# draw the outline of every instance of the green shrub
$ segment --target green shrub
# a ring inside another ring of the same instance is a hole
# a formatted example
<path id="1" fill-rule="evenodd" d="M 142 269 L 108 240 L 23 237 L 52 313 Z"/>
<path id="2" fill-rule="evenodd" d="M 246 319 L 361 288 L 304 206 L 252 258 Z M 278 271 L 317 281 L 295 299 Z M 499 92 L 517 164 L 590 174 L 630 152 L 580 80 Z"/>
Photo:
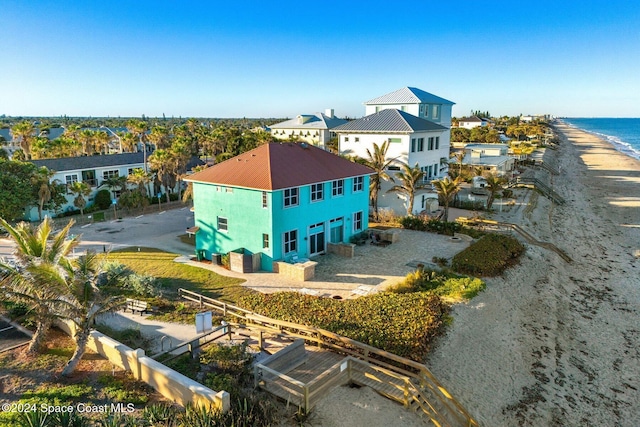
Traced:
<path id="1" fill-rule="evenodd" d="M 455 222 L 441 221 L 434 219 L 430 219 L 418 216 L 407 216 L 400 218 L 399 223 L 403 228 L 412 230 L 433 232 L 439 234 L 448 235 L 452 236 L 462 228 L 461 225 Z"/>
<path id="2" fill-rule="evenodd" d="M 474 298 L 481 291 L 485 289 L 486 285 L 482 280 L 475 278 L 457 275 L 449 271 L 438 271 L 431 269 L 419 269 L 408 274 L 403 282 L 393 286 L 389 290 L 396 293 L 423 292 L 439 296 L 448 301 L 457 301 Z"/>
<path id="3" fill-rule="evenodd" d="M 427 353 L 431 340 L 443 330 L 448 308 L 438 296 L 421 293 L 401 293 L 382 292 L 350 300 L 341 301 L 302 295 L 293 291 L 269 294 L 254 294 L 240 299 L 241 306 L 267 316 L 274 318 L 321 328 L 417 361 L 422 361 Z"/>
<path id="4" fill-rule="evenodd" d="M 112 203 L 111 195 L 109 191 L 105 189 L 98 191 L 95 197 L 94 205 L 98 207 L 100 210 L 104 210 L 109 209 Z"/>
<path id="5" fill-rule="evenodd" d="M 454 256 L 451 265 L 453 270 L 465 274 L 481 276 L 495 276 L 500 274 L 507 268 L 517 262 L 520 255 L 524 252 L 525 248 L 518 240 L 510 236 L 495 234 L 487 234 L 464 250 Z"/>

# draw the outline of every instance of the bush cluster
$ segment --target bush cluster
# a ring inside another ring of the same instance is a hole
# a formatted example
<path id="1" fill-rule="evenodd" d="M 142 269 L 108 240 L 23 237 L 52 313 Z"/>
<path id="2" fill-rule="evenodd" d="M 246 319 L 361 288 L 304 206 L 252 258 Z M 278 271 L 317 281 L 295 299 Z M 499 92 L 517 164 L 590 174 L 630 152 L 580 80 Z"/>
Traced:
<path id="1" fill-rule="evenodd" d="M 435 233 L 453 236 L 455 233 L 460 231 L 462 227 L 459 223 L 453 222 L 441 221 L 434 219 L 430 219 L 419 216 L 407 216 L 400 218 L 399 222 L 402 228 L 413 230 L 433 232 Z"/>
<path id="2" fill-rule="evenodd" d="M 390 288 L 390 291 L 398 293 L 423 292 L 439 296 L 446 300 L 453 301 L 458 301 L 475 297 L 478 293 L 485 289 L 486 285 L 481 279 L 465 276 L 461 276 L 448 271 L 438 271 L 430 269 L 420 269 L 407 275 L 404 281 Z"/>
<path id="3" fill-rule="evenodd" d="M 422 363 L 428 351 L 431 340 L 444 329 L 448 308 L 438 296 L 421 293 L 408 293 L 404 294 L 384 292 L 344 301 L 315 297 L 292 292 L 250 295 L 240 299 L 239 304 L 248 309 L 273 318 L 321 328 Z"/>
<path id="4" fill-rule="evenodd" d="M 525 247 L 516 239 L 510 236 L 495 234 L 487 234 L 464 250 L 454 256 L 451 265 L 453 270 L 460 273 L 481 276 L 494 276 L 499 275 L 507 268 L 517 262 L 519 258 L 525 250 Z"/>
<path id="5" fill-rule="evenodd" d="M 158 285 L 156 278 L 150 275 L 144 274 L 139 274 L 135 273 L 119 262 L 111 261 L 106 261 L 103 267 L 104 272 L 102 277 L 101 284 L 105 286 L 111 286 L 119 288 L 134 296 L 147 297 L 158 297 L 162 296 L 162 291 Z"/>

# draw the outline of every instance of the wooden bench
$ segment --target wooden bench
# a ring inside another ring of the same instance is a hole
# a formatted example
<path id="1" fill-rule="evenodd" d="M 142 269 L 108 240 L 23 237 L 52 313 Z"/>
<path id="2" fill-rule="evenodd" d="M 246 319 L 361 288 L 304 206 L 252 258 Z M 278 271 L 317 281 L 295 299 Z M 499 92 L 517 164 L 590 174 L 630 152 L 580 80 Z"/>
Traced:
<path id="1" fill-rule="evenodd" d="M 132 313 L 138 311 L 141 315 L 149 310 L 148 304 L 147 302 L 128 298 L 126 301 L 125 312 L 130 309 Z"/>

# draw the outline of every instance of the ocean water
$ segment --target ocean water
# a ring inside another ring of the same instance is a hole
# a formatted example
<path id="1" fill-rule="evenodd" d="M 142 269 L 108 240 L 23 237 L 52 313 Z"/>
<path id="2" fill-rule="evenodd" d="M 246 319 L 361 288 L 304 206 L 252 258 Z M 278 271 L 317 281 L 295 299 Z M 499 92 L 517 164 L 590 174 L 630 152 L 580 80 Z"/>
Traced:
<path id="1" fill-rule="evenodd" d="M 609 142 L 619 151 L 633 158 L 640 159 L 640 118 L 564 118 L 561 120 L 569 125 L 594 134 L 604 139 Z"/>

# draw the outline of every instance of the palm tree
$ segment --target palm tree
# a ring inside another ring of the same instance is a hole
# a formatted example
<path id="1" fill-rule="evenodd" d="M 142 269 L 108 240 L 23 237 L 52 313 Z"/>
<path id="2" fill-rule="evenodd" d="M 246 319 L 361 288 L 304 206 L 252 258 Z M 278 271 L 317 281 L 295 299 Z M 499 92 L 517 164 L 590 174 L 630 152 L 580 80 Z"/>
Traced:
<path id="1" fill-rule="evenodd" d="M 185 204 L 188 200 L 193 198 L 193 183 L 189 181 L 186 189 L 182 196 L 182 200 Z M 209 166 L 207 165 L 200 165 L 190 169 L 195 173 L 201 171 L 207 168 Z M 187 176 L 187 173 L 183 175 Z"/>
<path id="2" fill-rule="evenodd" d="M 31 142 L 35 135 L 35 129 L 33 123 L 27 121 L 23 121 L 15 125 L 11 129 L 11 133 L 14 140 L 18 140 L 20 145 L 27 160 L 31 159 Z"/>
<path id="3" fill-rule="evenodd" d="M 55 171 L 52 171 L 45 167 L 42 167 L 36 170 L 32 178 L 32 184 L 38 188 L 38 210 L 39 220 L 42 221 L 42 215 L 44 204 L 48 203 L 51 200 L 53 192 L 59 183 L 56 179 L 52 183 L 51 178 L 55 175 Z"/>
<path id="4" fill-rule="evenodd" d="M 147 197 L 147 186 L 152 180 L 151 175 L 147 172 L 146 172 L 141 168 L 136 168 L 129 174 L 127 178 L 127 182 L 136 185 L 141 195 Z"/>
<path id="5" fill-rule="evenodd" d="M 36 228 L 23 222 L 14 227 L 0 217 L 0 225 L 6 229 L 15 244 L 15 250 L 14 254 L 17 260 L 17 267 L 6 264 L 0 262 L 0 268 L 3 272 L 0 288 L 9 300 L 26 304 L 35 315 L 36 329 L 28 348 L 29 354 L 37 353 L 42 350 L 47 334 L 55 317 L 50 302 L 60 297 L 52 281 L 60 268 L 66 268 L 68 263 L 68 256 L 79 242 L 77 237 L 68 238 L 68 233 L 74 221 L 70 221 L 60 232 L 52 236 L 52 223 L 48 217 Z"/>
<path id="6" fill-rule="evenodd" d="M 383 180 L 388 180 L 395 182 L 393 178 L 388 175 L 386 171 L 393 162 L 397 160 L 397 157 L 388 160 L 386 157 L 390 142 L 386 141 L 379 147 L 375 142 L 373 145 L 373 151 L 366 149 L 367 154 L 366 165 L 373 169 L 373 173 L 370 179 L 370 196 L 374 209 L 374 214 L 377 219 L 378 216 L 378 194 Z"/>
<path id="7" fill-rule="evenodd" d="M 95 144 L 99 149 L 102 153 L 107 154 L 109 153 L 109 146 L 111 138 L 107 132 L 103 131 L 96 131 L 94 134 L 94 140 Z"/>
<path id="8" fill-rule="evenodd" d="M 416 192 L 427 187 L 422 181 L 425 173 L 419 167 L 418 162 L 414 167 L 404 164 L 402 166 L 403 171 L 396 173 L 395 176 L 401 183 L 400 185 L 395 185 L 386 192 L 394 192 L 404 194 L 407 198 L 408 202 L 407 213 L 409 216 L 413 215 L 413 209 Z"/>
<path id="9" fill-rule="evenodd" d="M 90 129 L 85 129 L 80 131 L 78 135 L 78 139 L 81 143 L 83 148 L 83 153 L 86 155 L 93 155 L 95 151 L 95 140 L 96 132 Z"/>
<path id="10" fill-rule="evenodd" d="M 487 210 L 490 210 L 495 199 L 496 194 L 503 189 L 502 185 L 503 185 L 505 181 L 502 177 L 498 177 L 497 175 L 493 174 L 489 174 L 485 176 L 486 182 L 487 183 L 485 188 L 488 190 Z"/>
<path id="11" fill-rule="evenodd" d="M 56 276 L 58 288 L 64 297 L 56 300 L 53 305 L 54 309 L 60 316 L 73 322 L 76 327 L 73 336 L 76 346 L 75 351 L 62 372 L 62 376 L 68 376 L 72 374 L 85 352 L 91 330 L 96 318 L 101 314 L 115 311 L 122 306 L 123 300 L 121 296 L 112 296 L 104 293 L 98 286 L 99 277 L 103 266 L 94 252 L 87 252 L 87 254 L 68 264 L 64 275 Z"/>
<path id="12" fill-rule="evenodd" d="M 454 196 L 461 190 L 460 183 L 460 178 L 458 177 L 452 180 L 447 177 L 441 180 L 432 181 L 432 183 L 435 187 L 438 194 L 443 203 L 444 207 L 444 214 L 443 212 L 444 221 L 447 222 L 448 220 L 448 215 L 449 205 L 453 200 Z"/>
<path id="13" fill-rule="evenodd" d="M 167 128 L 163 126 L 154 126 L 148 136 L 149 141 L 155 145 L 156 149 L 164 149 L 169 147 L 171 138 L 169 132 Z"/>
<path id="14" fill-rule="evenodd" d="M 120 141 L 122 142 L 123 150 L 127 152 L 134 152 L 137 142 L 136 137 L 134 134 L 126 132 L 118 132 L 118 136 L 120 137 Z"/>
<path id="15" fill-rule="evenodd" d="M 126 126 L 130 133 L 136 136 L 140 144 L 142 145 L 143 151 L 146 155 L 146 133 L 148 129 L 148 125 L 145 121 L 132 119 L 126 122 Z"/>
<path id="16" fill-rule="evenodd" d="M 158 180 L 165 187 L 167 203 L 169 200 L 169 189 L 171 186 L 171 179 L 175 169 L 175 162 L 173 153 L 169 150 L 161 149 L 157 149 L 149 158 L 150 169 L 156 172 Z"/>
<path id="17" fill-rule="evenodd" d="M 77 195 L 74 201 L 74 206 L 81 210 L 81 216 L 83 216 L 84 209 L 86 206 L 87 202 L 85 198 L 87 196 L 91 193 L 91 189 L 86 183 L 77 181 L 68 186 L 69 189 L 72 193 Z"/>

